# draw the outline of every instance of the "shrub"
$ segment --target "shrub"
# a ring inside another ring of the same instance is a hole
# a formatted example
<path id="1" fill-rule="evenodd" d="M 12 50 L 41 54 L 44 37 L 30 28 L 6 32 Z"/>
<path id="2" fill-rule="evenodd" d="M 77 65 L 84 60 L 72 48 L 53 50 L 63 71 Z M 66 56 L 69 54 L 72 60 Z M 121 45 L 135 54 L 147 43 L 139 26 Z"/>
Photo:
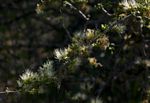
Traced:
<path id="1" fill-rule="evenodd" d="M 38 100 L 46 100 L 46 102 L 61 103 L 74 103 L 78 102 L 83 103 L 94 103 L 92 102 L 101 103 L 101 102 L 108 103 L 146 103 L 150 102 L 149 91 L 150 87 L 149 74 L 150 73 L 149 69 L 150 65 L 148 49 L 148 39 L 150 31 L 150 24 L 149 13 L 150 9 L 147 3 L 145 1 L 145 5 L 139 4 L 135 2 L 135 4 L 131 4 L 127 2 L 120 2 L 122 3 L 114 2 L 93 2 L 86 0 L 74 1 L 76 0 L 66 0 L 60 11 L 66 13 L 71 13 L 68 7 L 73 10 L 73 13 L 85 20 L 83 27 L 79 29 L 73 31 L 74 36 L 70 35 L 69 28 L 73 22 L 63 26 L 70 39 L 67 46 L 63 48 L 59 48 L 54 51 L 54 55 L 55 59 L 47 62 L 35 73 L 28 71 L 21 75 L 18 82 L 20 89 L 21 93 L 34 97 L 35 95 Z M 55 0 L 57 1 L 49 0 L 51 1 L 43 2 L 37 6 L 41 10 L 38 6 L 43 5 L 42 10 L 50 6 L 54 1 L 53 5 L 59 5 L 59 0 Z M 82 10 L 84 5 L 86 9 L 89 8 L 87 11 Z M 90 15 L 89 17 L 85 15 Z"/>

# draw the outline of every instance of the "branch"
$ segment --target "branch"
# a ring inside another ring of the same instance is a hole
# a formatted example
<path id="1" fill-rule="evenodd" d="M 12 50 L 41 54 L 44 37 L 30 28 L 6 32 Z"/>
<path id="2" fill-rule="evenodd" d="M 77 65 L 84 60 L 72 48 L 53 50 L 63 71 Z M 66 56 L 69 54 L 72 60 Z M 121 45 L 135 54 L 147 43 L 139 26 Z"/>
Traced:
<path id="1" fill-rule="evenodd" d="M 17 91 L 6 91 L 8 90 L 0 92 L 0 94 L 5 94 L 16 93 L 20 93 Z"/>
<path id="2" fill-rule="evenodd" d="M 108 16 L 112 16 L 113 15 L 109 13 L 103 6 L 102 4 L 101 7 L 102 11 L 108 15 Z"/>
<path id="3" fill-rule="evenodd" d="M 65 1 L 65 5 L 67 5 L 72 9 L 76 11 L 78 11 L 78 12 L 87 22 L 89 19 L 82 11 L 78 9 L 70 3 L 67 1 Z"/>
<path id="4" fill-rule="evenodd" d="M 120 20 L 117 20 L 110 25 L 108 29 L 103 32 L 105 35 L 108 31 L 112 30 L 113 27 L 118 24 L 122 23 L 130 17 L 134 15 L 133 14 L 129 14 L 129 15 Z"/>
<path id="5" fill-rule="evenodd" d="M 109 28 L 104 31 L 103 34 L 105 34 L 109 31 L 112 30 L 113 27 L 118 24 L 126 22 L 124 21 L 126 20 L 130 17 L 134 15 L 133 14 L 129 14 L 129 15 L 120 20 L 117 20 L 112 23 L 109 27 Z M 99 35 L 95 37 L 92 42 L 93 42 L 98 39 L 96 38 L 99 38 Z"/>

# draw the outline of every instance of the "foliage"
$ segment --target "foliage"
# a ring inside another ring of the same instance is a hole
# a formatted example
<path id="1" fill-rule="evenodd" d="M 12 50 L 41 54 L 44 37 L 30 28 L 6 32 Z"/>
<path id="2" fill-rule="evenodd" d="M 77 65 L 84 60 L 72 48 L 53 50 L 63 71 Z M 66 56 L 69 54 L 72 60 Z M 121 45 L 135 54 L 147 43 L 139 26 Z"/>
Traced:
<path id="1" fill-rule="evenodd" d="M 77 0 L 65 0 L 63 3 L 58 0 L 47 0 L 43 1 L 37 5 L 37 12 L 43 14 L 41 15 L 47 16 L 51 14 L 51 12 L 47 11 L 47 8 L 52 7 L 52 5 L 58 9 L 59 13 L 56 17 L 56 19 L 61 20 L 64 28 L 66 32 L 67 36 L 70 40 L 64 48 L 59 48 L 54 51 L 54 58 L 53 63 L 50 61 L 46 62 L 39 70 L 38 72 L 34 73 L 30 71 L 26 71 L 25 73 L 20 76 L 20 80 L 18 82 L 21 93 L 26 95 L 32 97 L 36 96 L 37 100 L 38 101 L 47 99 L 45 102 L 60 103 L 90 103 L 94 102 L 98 103 L 102 102 L 107 103 L 146 103 L 150 102 L 149 90 L 150 88 L 150 70 L 149 72 L 150 63 L 148 50 L 149 46 L 148 44 L 149 40 L 148 39 L 150 31 L 150 13 L 149 2 L 145 2 L 145 4 L 139 4 L 135 2 L 132 4 L 128 2 L 122 1 L 124 2 L 108 2 L 104 0 L 104 2 L 97 1 L 83 0 L 75 1 Z M 81 25 L 75 28 L 74 26 L 77 26 L 76 21 L 78 22 L 82 19 Z M 60 19 L 59 14 L 60 15 L 63 15 Z M 69 16 L 73 14 L 73 17 Z"/>

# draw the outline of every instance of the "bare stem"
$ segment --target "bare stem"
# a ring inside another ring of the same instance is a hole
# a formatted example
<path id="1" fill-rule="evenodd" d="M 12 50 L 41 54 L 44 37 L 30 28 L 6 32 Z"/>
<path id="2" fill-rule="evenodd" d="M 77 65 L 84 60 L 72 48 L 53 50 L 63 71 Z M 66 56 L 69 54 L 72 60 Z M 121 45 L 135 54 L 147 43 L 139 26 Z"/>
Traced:
<path id="1" fill-rule="evenodd" d="M 84 19 L 88 21 L 89 19 L 82 11 L 78 9 L 69 2 L 67 1 L 65 1 L 65 4 L 69 6 L 70 6 L 70 8 L 75 10 L 78 11 L 78 12 Z"/>

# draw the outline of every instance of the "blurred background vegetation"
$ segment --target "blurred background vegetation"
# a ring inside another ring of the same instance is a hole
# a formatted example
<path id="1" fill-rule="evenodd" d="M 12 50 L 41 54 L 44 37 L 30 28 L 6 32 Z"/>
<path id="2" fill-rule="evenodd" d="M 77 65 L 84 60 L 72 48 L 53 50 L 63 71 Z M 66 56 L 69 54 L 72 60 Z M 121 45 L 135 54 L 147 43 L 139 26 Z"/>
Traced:
<path id="1" fill-rule="evenodd" d="M 67 47 L 71 42 L 73 35 L 80 31 L 86 28 L 97 30 L 102 26 L 101 30 L 108 27 L 100 24 L 106 24 L 113 23 L 114 20 L 118 19 L 117 15 L 118 16 L 121 11 L 118 10 L 119 6 L 118 5 L 121 0 L 114 0 L 110 1 L 106 0 L 65 0 L 68 1 L 64 7 L 64 0 L 6 0 L 0 0 L 0 91 L 6 91 L 9 87 L 9 90 L 16 90 L 18 87 L 16 79 L 18 79 L 20 74 L 24 73 L 26 69 L 36 72 L 39 66 L 42 66 L 43 63 L 49 59 L 55 61 L 53 49 Z M 134 36 L 130 38 L 138 45 L 131 46 L 129 50 L 123 51 L 118 51 L 120 46 L 116 47 L 116 52 L 110 57 L 106 57 L 102 62 L 107 71 L 101 71 L 104 72 L 104 76 L 102 76 L 101 81 L 105 81 L 105 79 L 109 79 L 109 85 L 107 85 L 104 91 L 103 97 L 106 103 L 119 103 L 118 101 L 129 99 L 138 98 L 136 94 L 129 93 L 129 91 L 133 91 L 138 94 L 137 89 L 139 85 L 144 85 L 143 87 L 147 88 L 150 84 L 144 82 L 143 75 L 148 76 L 149 70 L 145 69 L 143 73 L 142 68 L 149 68 L 149 61 L 141 61 L 144 60 L 149 60 L 149 49 L 148 51 L 149 43 L 149 37 L 150 29 L 145 26 L 143 32 L 146 41 L 145 45 L 138 42 L 141 41 L 142 36 Z M 23 103 L 20 98 L 19 94 L 5 94 L 1 93 L 0 96 L 0 103 Z M 110 37 L 110 41 L 121 45 L 123 39 L 117 39 L 120 37 L 113 34 L 118 34 L 123 31 L 116 31 L 121 29 L 119 28 L 115 28 L 114 31 L 107 32 Z M 134 58 L 138 61 L 146 62 L 148 66 L 145 66 L 145 64 L 139 65 L 136 67 L 132 65 Z M 99 10 L 98 3 L 101 3 L 106 10 L 111 14 L 117 14 L 114 16 L 109 16 L 105 10 Z M 111 81 L 111 79 L 105 77 L 114 73 L 113 75 L 116 75 L 119 71 L 118 79 Z M 142 15 L 147 15 L 145 21 L 144 25 L 149 25 L 150 10 L 147 14 Z M 148 0 L 137 0 L 141 4 L 148 3 Z M 147 55 L 140 51 L 142 46 L 147 46 L 144 51 Z M 128 83 L 123 84 L 122 81 L 129 82 L 131 88 L 125 87 Z M 128 68 L 128 67 L 133 68 L 130 70 L 123 71 L 119 68 Z M 134 34 L 132 30 L 128 30 L 127 33 Z M 84 17 L 79 10 L 80 10 L 88 17 Z M 139 74 L 139 78 L 136 78 L 136 75 L 140 72 L 143 74 Z M 118 68 L 116 72 L 112 72 L 114 68 Z M 97 58 L 98 54 L 91 54 Z M 115 63 L 120 62 L 120 65 L 116 66 Z M 142 103 L 147 103 L 150 101 L 146 100 Z M 130 45 L 130 40 L 125 42 Z M 77 8 L 72 7 L 68 2 L 70 3 Z M 129 10 L 125 15 L 133 11 Z M 98 87 L 95 87 L 96 89 L 92 91 L 97 91 Z M 130 103 L 137 103 L 134 101 L 130 101 Z M 114 67 L 112 70 L 108 70 L 113 66 Z M 47 103 L 41 100 L 40 103 Z M 118 91 L 119 93 L 117 94 L 113 91 Z M 125 95 L 125 98 L 119 95 Z M 139 82 L 143 82 L 143 84 L 139 84 Z M 98 86 L 96 82 L 94 86 Z M 113 57 L 117 60 L 112 60 Z M 36 100 L 36 97 L 31 99 Z M 83 103 L 83 100 L 78 102 Z M 140 93 L 144 91 L 143 88 Z M 90 18 L 89 22 L 86 21 Z M 122 103 L 128 103 L 126 102 L 119 102 Z M 66 103 L 65 101 L 60 103 Z M 135 1 L 133 0 L 127 0 L 130 1 Z M 96 71 L 92 74 L 94 75 Z M 124 92 L 124 90 L 129 89 Z M 112 97 L 114 99 L 111 101 Z M 65 99 L 69 103 L 67 100 L 68 98 Z M 116 53 L 121 52 L 118 54 Z"/>
<path id="2" fill-rule="evenodd" d="M 0 0 L 0 91 L 5 91 L 6 87 L 13 88 L 11 89 L 16 88 L 16 80 L 18 77 L 18 75 L 28 68 L 34 70 L 45 61 L 49 58 L 52 58 L 51 53 L 54 48 L 62 46 L 64 41 L 64 31 L 54 19 L 55 19 L 54 15 L 57 15 L 58 15 L 55 9 L 58 9 L 56 8 L 52 10 L 53 14 L 55 14 L 50 16 L 49 19 L 44 19 L 46 18 L 40 15 L 37 15 L 36 10 L 35 11 L 38 1 L 39 0 Z M 4 103 L 4 101 L 8 99 L 2 100 L 0 97 L 0 103 Z"/>
<path id="3" fill-rule="evenodd" d="M 61 44 L 64 40 L 63 30 L 62 30 L 61 26 L 59 27 L 58 23 L 54 21 L 54 16 L 53 14 L 51 18 L 50 16 L 48 20 L 41 16 L 37 14 L 35 10 L 37 5 L 37 0 L 10 0 L 4 1 L 6 0 L 1 0 L 0 3 L 0 55 L 0 74 L 1 82 L 6 84 L 6 86 L 11 84 L 9 80 L 16 78 L 16 74 L 17 75 L 24 71 L 24 69 L 28 68 L 33 69 L 38 66 L 42 64 L 43 62 L 44 61 L 51 57 L 51 50 L 54 48 L 59 47 L 63 44 Z M 56 11 L 55 15 L 58 15 Z"/>

